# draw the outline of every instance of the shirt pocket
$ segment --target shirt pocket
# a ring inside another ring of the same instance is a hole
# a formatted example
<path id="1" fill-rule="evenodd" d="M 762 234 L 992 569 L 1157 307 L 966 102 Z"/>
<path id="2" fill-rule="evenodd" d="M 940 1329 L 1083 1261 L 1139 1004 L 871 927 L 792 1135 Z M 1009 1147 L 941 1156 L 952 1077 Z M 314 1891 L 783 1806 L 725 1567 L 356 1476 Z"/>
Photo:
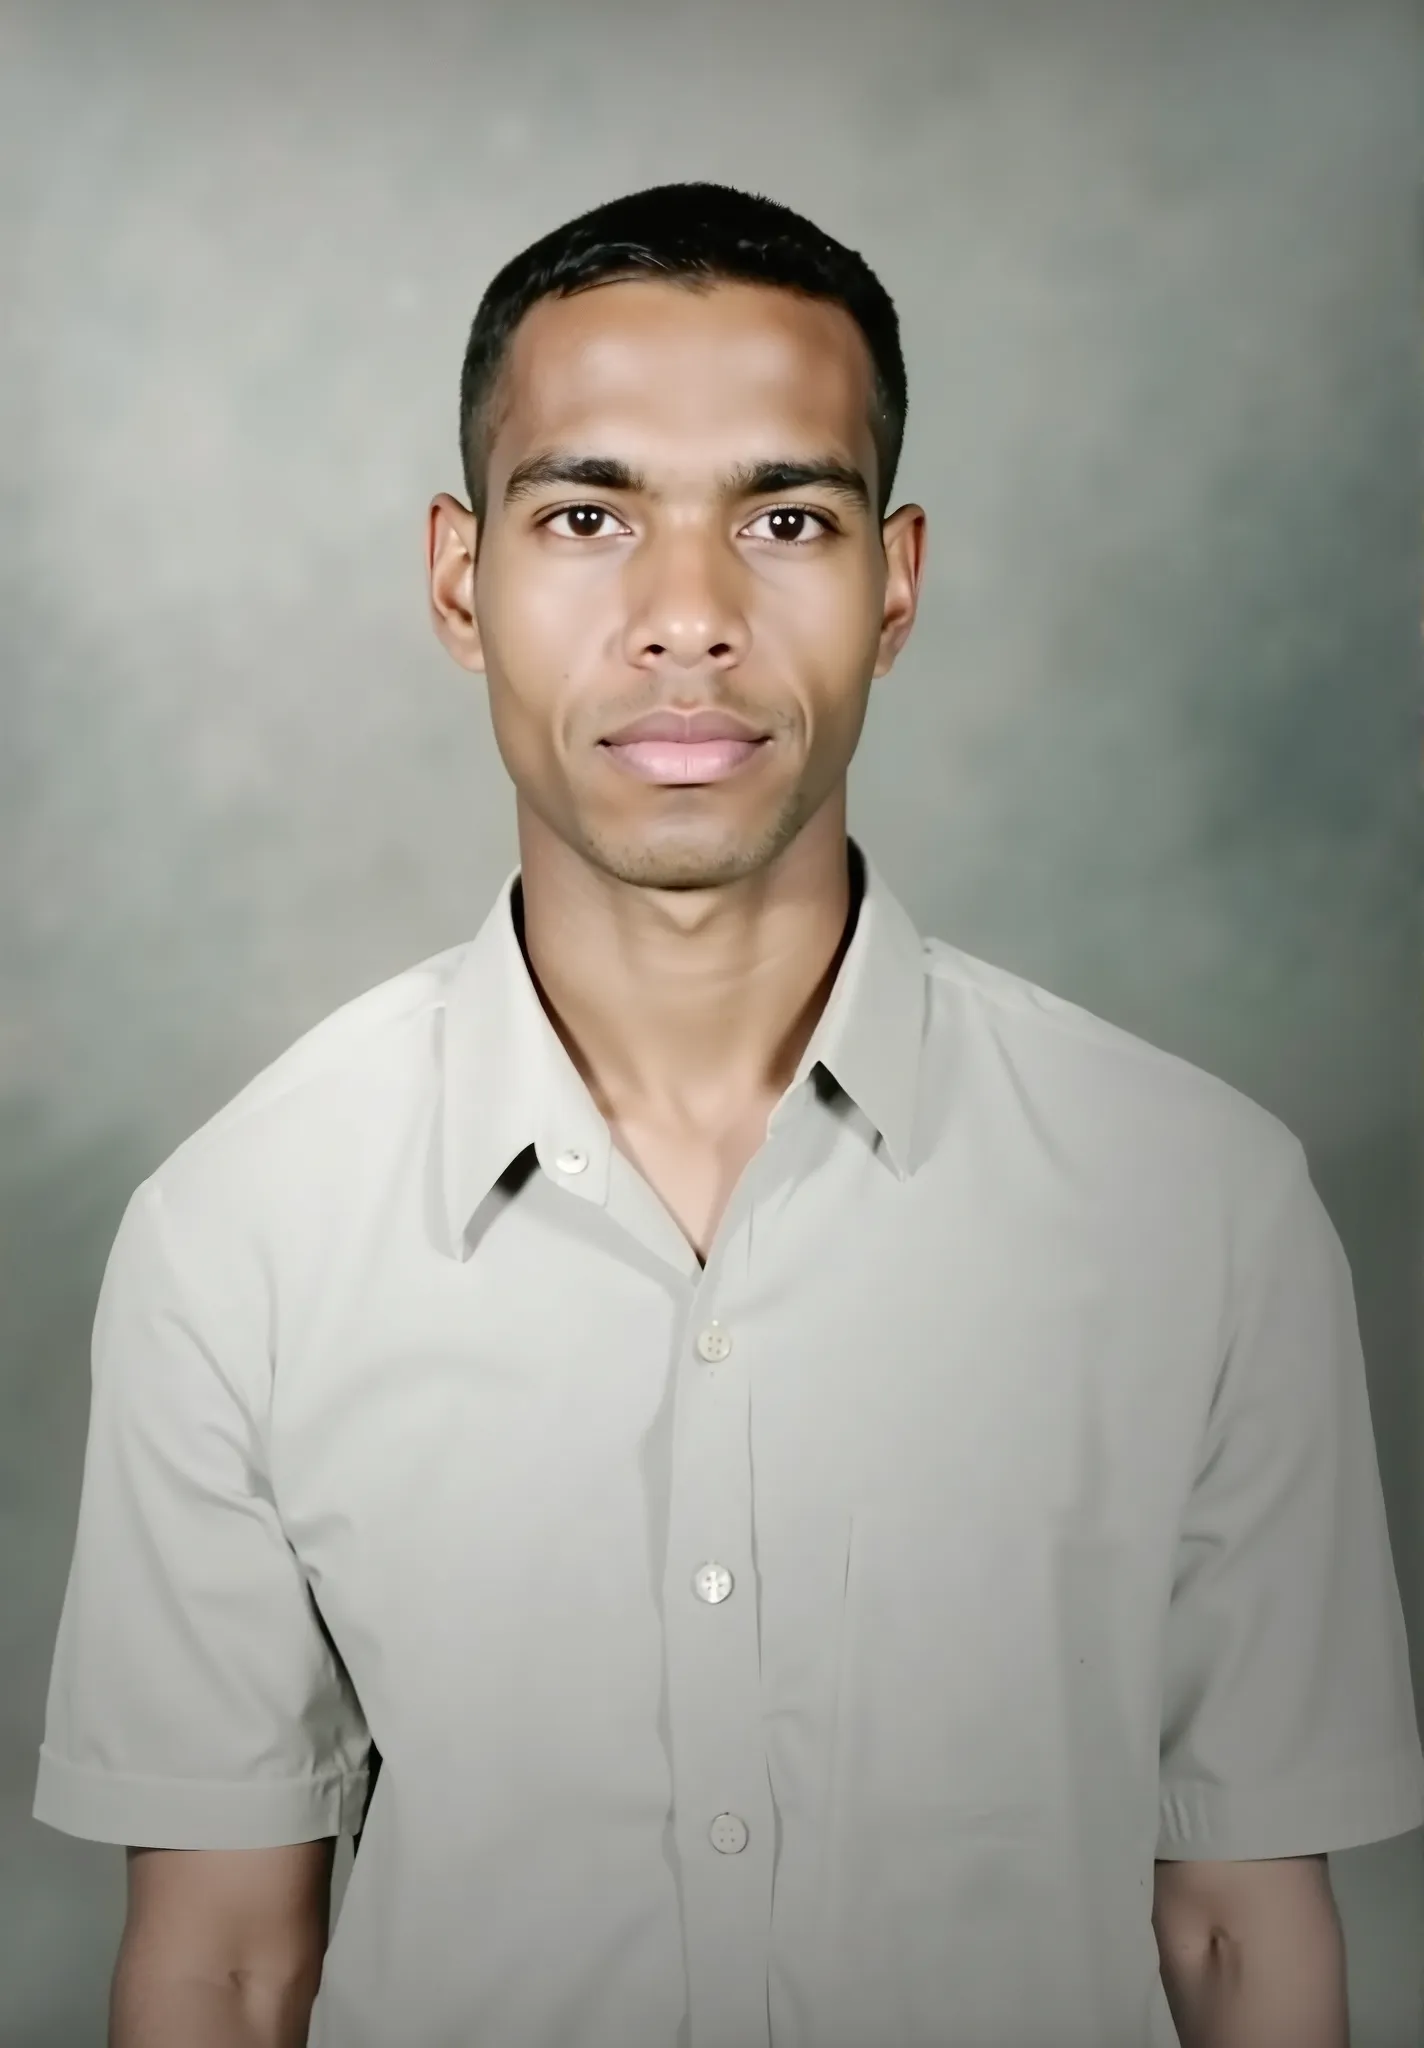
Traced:
<path id="1" fill-rule="evenodd" d="M 1042 1803 L 1053 1792 L 1053 1759 L 1046 1749 L 1061 1672 L 1063 1614 L 1054 1594 L 1055 1546 L 1005 1508 L 992 1509 L 965 1500 L 955 1509 L 876 1503 L 856 1509 L 851 1521 L 840 1626 L 831 1786 L 833 1802 L 861 1826 L 935 1807 L 965 1813 L 1013 1812 Z"/>
<path id="2" fill-rule="evenodd" d="M 870 2026 L 869 2038 L 970 2048 L 1107 2048 L 1111 2041 L 1139 2041 L 1131 1986 L 1142 1970 L 1132 1954 L 1113 1991 L 1103 1965 L 1119 1941 L 1107 1927 L 1128 1876 L 1120 1838 L 1084 1844 L 1075 1734 L 1085 1717 L 1078 1635 L 1104 1548 L 981 1496 L 951 1505 L 878 1499 L 856 1509 L 849 1532 L 827 1791 L 827 1848 L 820 1921 L 837 2025 Z M 1100 1752 L 1112 1740 L 1106 1723 L 1090 1737 Z M 1142 1929 L 1128 1929 L 1129 1948 L 1140 1951 Z"/>

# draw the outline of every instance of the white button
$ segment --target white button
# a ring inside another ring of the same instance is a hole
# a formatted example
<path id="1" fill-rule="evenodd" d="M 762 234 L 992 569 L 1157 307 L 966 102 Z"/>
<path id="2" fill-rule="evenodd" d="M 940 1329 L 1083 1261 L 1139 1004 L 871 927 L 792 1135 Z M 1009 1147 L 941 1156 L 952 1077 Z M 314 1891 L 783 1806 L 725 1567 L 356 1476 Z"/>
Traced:
<path id="1" fill-rule="evenodd" d="M 696 1347 L 701 1357 L 707 1362 L 716 1362 L 726 1358 L 732 1347 L 732 1339 L 715 1321 L 702 1331 L 696 1339 Z"/>
<path id="2" fill-rule="evenodd" d="M 710 1604 L 720 1603 L 729 1595 L 734 1583 L 733 1576 L 728 1568 L 714 1562 L 702 1565 L 693 1576 L 693 1586 L 698 1598 Z"/>
<path id="3" fill-rule="evenodd" d="M 582 1172 L 588 1164 L 588 1156 L 575 1148 L 561 1152 L 556 1161 L 556 1167 L 560 1173 L 572 1175 Z"/>
<path id="4" fill-rule="evenodd" d="M 748 1832 L 744 1822 L 736 1815 L 724 1812 L 713 1819 L 709 1829 L 709 1837 L 714 1847 L 722 1854 L 736 1854 L 745 1847 L 748 1837 Z"/>

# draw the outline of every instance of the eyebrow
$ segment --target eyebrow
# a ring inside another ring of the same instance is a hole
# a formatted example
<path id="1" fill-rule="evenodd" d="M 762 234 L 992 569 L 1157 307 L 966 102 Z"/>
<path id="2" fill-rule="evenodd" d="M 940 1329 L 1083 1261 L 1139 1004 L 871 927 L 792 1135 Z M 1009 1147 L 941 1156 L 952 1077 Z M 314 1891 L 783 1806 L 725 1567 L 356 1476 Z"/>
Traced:
<path id="1" fill-rule="evenodd" d="M 771 495 L 815 487 L 837 494 L 867 513 L 870 509 L 870 491 L 860 470 L 831 456 L 802 461 L 784 460 L 742 464 L 719 479 L 720 495 L 735 499 Z M 554 451 L 534 456 L 515 466 L 506 484 L 502 500 L 506 506 L 551 485 L 562 484 L 648 496 L 656 499 L 660 494 L 650 489 L 646 477 L 618 459 Z"/>

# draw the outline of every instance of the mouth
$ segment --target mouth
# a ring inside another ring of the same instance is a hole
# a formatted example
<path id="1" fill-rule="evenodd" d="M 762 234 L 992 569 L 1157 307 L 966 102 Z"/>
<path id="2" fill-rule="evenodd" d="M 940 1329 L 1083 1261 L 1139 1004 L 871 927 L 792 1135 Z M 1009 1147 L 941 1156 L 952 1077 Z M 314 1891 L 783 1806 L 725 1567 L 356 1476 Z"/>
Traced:
<path id="1" fill-rule="evenodd" d="M 601 748 L 618 768 L 648 783 L 684 786 L 723 782 L 743 769 L 769 744 L 769 738 L 725 736 L 692 741 L 651 738 L 600 742 Z"/>
<path id="2" fill-rule="evenodd" d="M 600 744 L 619 769 L 645 782 L 670 786 L 697 786 L 722 782 L 745 770 L 769 742 L 770 735 L 720 707 L 708 706 L 689 712 L 665 708 L 647 713 L 605 737 Z"/>

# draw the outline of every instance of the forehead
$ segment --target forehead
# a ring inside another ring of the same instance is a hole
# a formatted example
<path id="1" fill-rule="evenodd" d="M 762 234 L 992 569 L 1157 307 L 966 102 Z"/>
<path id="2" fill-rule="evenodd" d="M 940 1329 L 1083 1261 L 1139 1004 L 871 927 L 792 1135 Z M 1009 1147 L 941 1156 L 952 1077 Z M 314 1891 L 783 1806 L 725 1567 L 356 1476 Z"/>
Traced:
<path id="1" fill-rule="evenodd" d="M 873 368 L 864 336 L 844 307 L 779 288 L 731 282 L 698 289 L 642 278 L 599 285 L 571 296 L 538 301 L 514 332 L 504 371 L 490 466 L 504 467 L 537 443 L 639 450 L 643 460 L 722 464 L 758 450 L 780 456 L 801 447 L 842 451 L 862 462 L 872 461 Z"/>

